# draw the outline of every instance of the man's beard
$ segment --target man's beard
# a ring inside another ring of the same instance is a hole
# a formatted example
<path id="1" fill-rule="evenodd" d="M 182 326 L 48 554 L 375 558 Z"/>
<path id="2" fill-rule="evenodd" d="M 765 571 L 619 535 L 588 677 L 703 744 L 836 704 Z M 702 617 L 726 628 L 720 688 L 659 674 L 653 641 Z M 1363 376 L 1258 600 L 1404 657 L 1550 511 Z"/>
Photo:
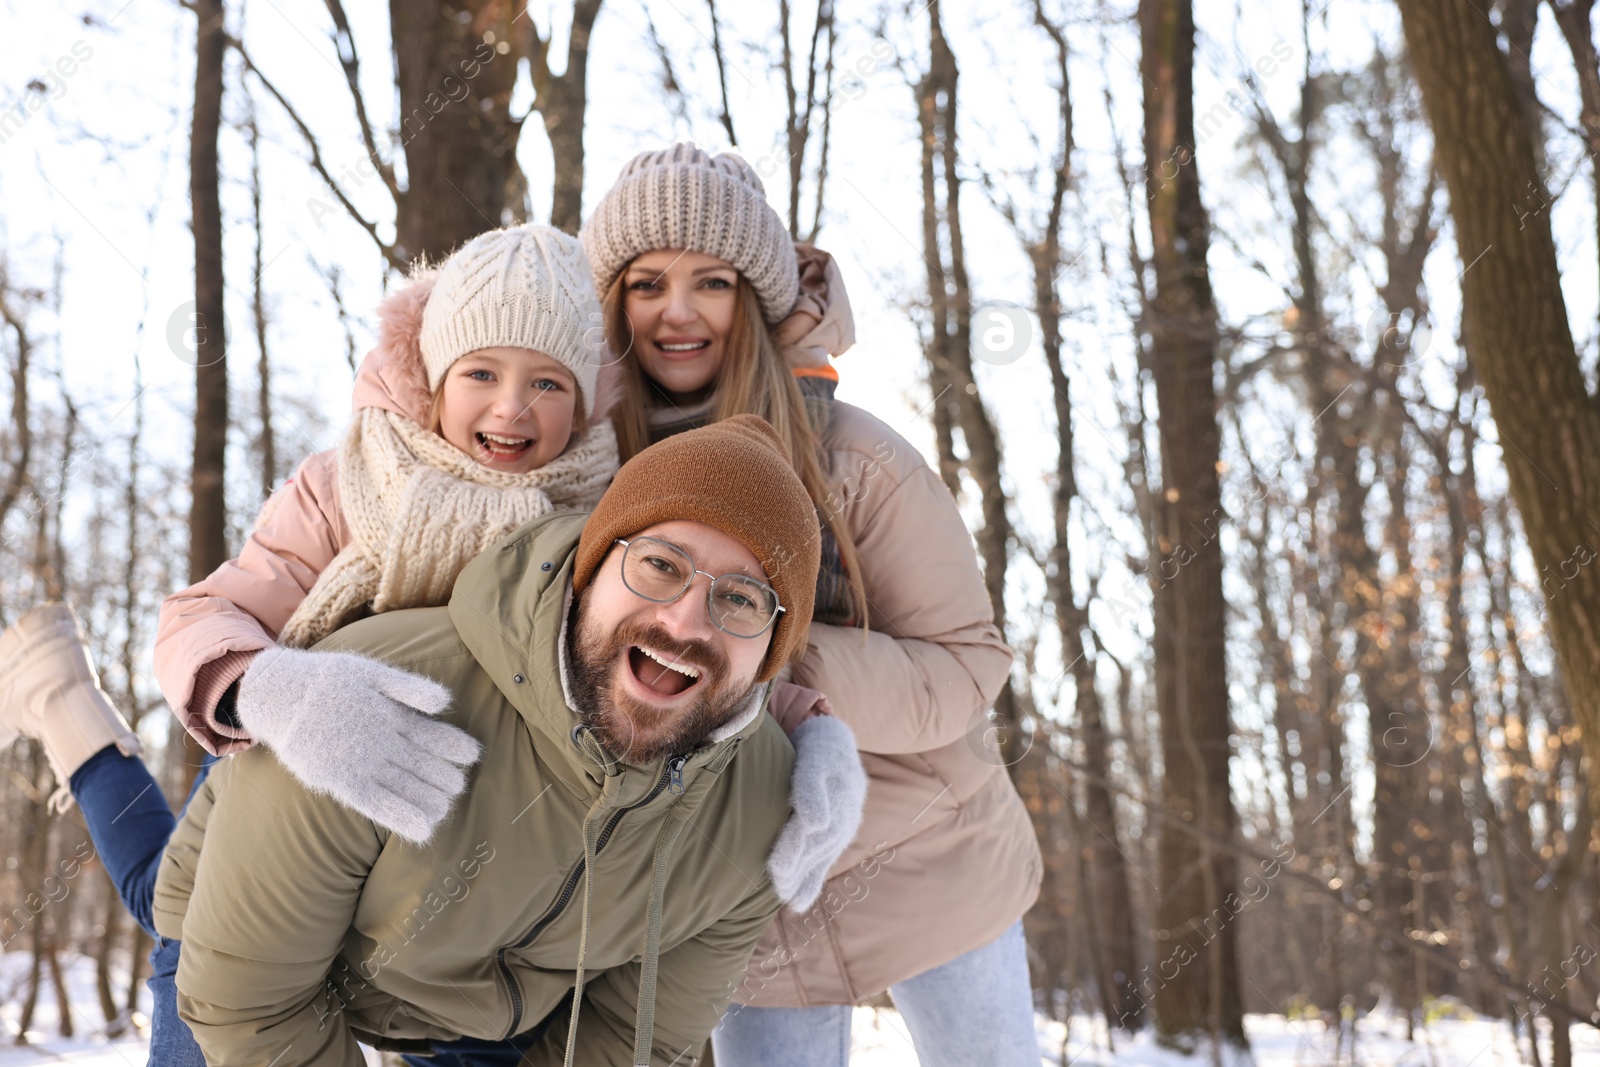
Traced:
<path id="1" fill-rule="evenodd" d="M 727 657 L 717 648 L 707 642 L 674 640 L 660 625 L 627 621 L 608 633 L 590 631 L 581 598 L 575 613 L 571 663 L 571 685 L 581 718 L 614 757 L 641 766 L 670 755 L 687 753 L 705 741 L 715 730 L 729 722 L 750 696 L 753 685 L 739 686 L 731 677 Z M 699 693 L 685 706 L 665 711 L 640 701 L 615 684 L 616 672 L 631 670 L 627 657 L 630 647 L 641 645 L 700 671 Z"/>

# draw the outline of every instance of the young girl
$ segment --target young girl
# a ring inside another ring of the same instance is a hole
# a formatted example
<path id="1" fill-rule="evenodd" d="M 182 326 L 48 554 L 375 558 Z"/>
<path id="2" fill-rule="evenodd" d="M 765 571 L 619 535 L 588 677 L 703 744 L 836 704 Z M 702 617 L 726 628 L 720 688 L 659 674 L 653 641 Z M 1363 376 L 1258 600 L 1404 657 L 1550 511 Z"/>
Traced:
<path id="1" fill-rule="evenodd" d="M 420 722 L 377 684 L 358 689 L 338 714 L 289 721 L 272 679 L 308 685 L 337 681 L 343 666 L 327 657 L 297 652 L 363 613 L 446 603 L 458 571 L 491 542 L 549 510 L 589 510 L 617 468 L 614 435 L 594 397 L 605 350 L 591 283 L 580 274 L 586 261 L 576 240 L 547 227 L 522 227 L 480 235 L 454 254 L 435 279 L 424 275 L 383 305 L 380 344 L 357 377 L 356 417 L 340 451 L 312 457 L 266 507 L 241 555 L 201 582 L 168 598 L 162 609 L 154 656 L 156 678 L 175 713 L 208 752 L 225 755 L 260 739 L 299 777 L 413 841 L 426 840 L 461 786 L 461 758 L 472 756 L 448 727 Z"/>
<path id="2" fill-rule="evenodd" d="M 619 464 L 601 369 L 606 361 L 589 264 L 578 241 L 546 226 L 524 226 L 486 233 L 467 243 L 437 271 L 422 272 L 382 305 L 379 343 L 357 374 L 352 424 L 340 448 L 311 456 L 265 506 L 239 557 L 163 604 L 155 654 L 157 680 L 174 710 L 209 753 L 220 756 L 261 741 L 309 788 L 325 791 L 407 840 L 424 842 L 444 816 L 480 746 L 466 732 L 424 716 L 444 710 L 449 695 L 429 680 L 356 655 L 303 650 L 362 613 L 446 603 L 458 571 L 487 545 L 547 511 L 592 509 Z M 58 604 L 34 609 L 0 637 L 0 742 L 20 733 L 39 739 L 61 784 L 77 799 L 105 867 L 140 926 L 152 930 L 151 898 L 159 861 L 176 820 L 139 756 L 139 741 L 100 689 L 71 608 Z M 151 1062 L 167 1067 L 204 1067 L 200 1051 L 176 1013 L 173 987 L 179 944 L 158 939 L 151 957 L 154 1001 Z M 320 706 L 283 698 L 291 691 L 320 693 Z"/>
<path id="3" fill-rule="evenodd" d="M 680 145 L 635 157 L 596 209 L 583 234 L 613 337 L 627 340 L 625 393 L 614 415 L 623 460 L 665 435 L 741 413 L 759 414 L 780 431 L 820 515 L 823 563 L 807 650 L 793 667 L 795 689 L 778 717 L 807 715 L 826 704 L 855 734 L 870 781 L 861 830 L 830 872 L 820 903 L 804 915 L 786 910 L 766 933 L 714 1039 L 717 1062 L 727 1067 L 841 1065 L 848 1059 L 851 1005 L 887 989 L 903 1013 L 922 1064 L 1038 1064 L 1027 964 L 1019 920 L 1037 895 L 1042 865 L 1028 814 L 1003 768 L 968 738 L 1007 677 L 1012 658 L 994 621 L 969 535 L 951 495 L 902 436 L 863 410 L 831 398 L 837 378 L 827 361 L 854 343 L 848 302 L 829 256 L 793 243 L 752 168 L 738 157 Z"/>

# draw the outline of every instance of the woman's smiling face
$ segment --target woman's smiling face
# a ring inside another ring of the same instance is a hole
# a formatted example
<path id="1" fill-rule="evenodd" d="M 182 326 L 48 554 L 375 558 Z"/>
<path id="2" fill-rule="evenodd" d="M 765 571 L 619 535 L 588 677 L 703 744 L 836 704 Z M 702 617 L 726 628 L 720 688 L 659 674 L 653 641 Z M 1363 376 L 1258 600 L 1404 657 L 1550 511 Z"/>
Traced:
<path id="1" fill-rule="evenodd" d="M 623 275 L 624 307 L 632 329 L 632 350 L 645 374 L 674 399 L 691 403 L 703 398 L 714 387 L 722 365 L 735 312 L 738 274 L 731 264 L 712 256 L 692 251 L 658 250 L 634 258 Z"/>
<path id="2" fill-rule="evenodd" d="M 470 352 L 451 365 L 442 384 L 439 434 L 452 445 L 487 467 L 516 475 L 537 470 L 562 453 L 571 437 L 577 400 L 574 375 L 549 355 L 525 348 L 499 347 Z"/>

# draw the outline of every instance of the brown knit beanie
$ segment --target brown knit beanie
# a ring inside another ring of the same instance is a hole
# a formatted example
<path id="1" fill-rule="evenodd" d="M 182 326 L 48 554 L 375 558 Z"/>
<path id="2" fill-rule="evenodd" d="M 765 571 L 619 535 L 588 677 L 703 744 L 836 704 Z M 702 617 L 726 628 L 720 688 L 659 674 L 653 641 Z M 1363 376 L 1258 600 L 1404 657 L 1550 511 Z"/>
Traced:
<path id="1" fill-rule="evenodd" d="M 602 298 L 633 258 L 655 250 L 687 250 L 714 256 L 731 264 L 755 288 L 768 324 L 780 322 L 792 311 L 799 294 L 799 268 L 792 238 L 778 213 L 768 204 L 761 179 L 746 161 L 732 152 L 711 156 L 691 143 L 681 143 L 667 149 L 642 153 L 626 164 L 615 185 L 598 204 L 581 235 L 593 268 L 596 287 Z"/>
<path id="2" fill-rule="evenodd" d="M 587 522 L 578 543 L 573 578 L 574 595 L 583 593 L 617 538 L 630 538 L 656 523 L 678 520 L 699 521 L 738 540 L 757 558 L 783 606 L 757 680 L 769 681 L 789 658 L 811 622 L 820 551 L 820 530 L 816 510 L 773 427 L 755 415 L 737 415 L 707 426 L 677 434 L 643 450 L 622 466 Z"/>

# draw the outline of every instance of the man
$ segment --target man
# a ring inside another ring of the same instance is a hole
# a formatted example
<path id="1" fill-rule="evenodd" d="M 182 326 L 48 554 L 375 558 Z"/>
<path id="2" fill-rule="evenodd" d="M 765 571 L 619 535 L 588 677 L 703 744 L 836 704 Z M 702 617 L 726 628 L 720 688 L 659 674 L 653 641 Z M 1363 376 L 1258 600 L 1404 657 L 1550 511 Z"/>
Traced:
<path id="1" fill-rule="evenodd" d="M 593 515 L 545 517 L 475 560 L 460 576 L 448 607 L 388 613 L 348 626 L 317 648 L 360 654 L 427 676 L 450 691 L 448 719 L 483 743 L 483 759 L 449 821 L 425 848 L 410 845 L 329 798 L 309 793 L 264 750 L 234 756 L 211 775 L 170 844 L 157 882 L 156 928 L 183 943 L 178 1006 L 211 1064 L 361 1065 L 359 1042 L 448 1058 L 468 1038 L 525 1051 L 527 1062 L 638 1063 L 690 1062 L 711 1030 L 760 935 L 780 905 L 765 865 L 788 815 L 793 750 L 764 708 L 768 682 L 805 641 L 819 562 L 816 512 L 770 425 L 747 415 L 667 439 L 625 464 Z"/>

